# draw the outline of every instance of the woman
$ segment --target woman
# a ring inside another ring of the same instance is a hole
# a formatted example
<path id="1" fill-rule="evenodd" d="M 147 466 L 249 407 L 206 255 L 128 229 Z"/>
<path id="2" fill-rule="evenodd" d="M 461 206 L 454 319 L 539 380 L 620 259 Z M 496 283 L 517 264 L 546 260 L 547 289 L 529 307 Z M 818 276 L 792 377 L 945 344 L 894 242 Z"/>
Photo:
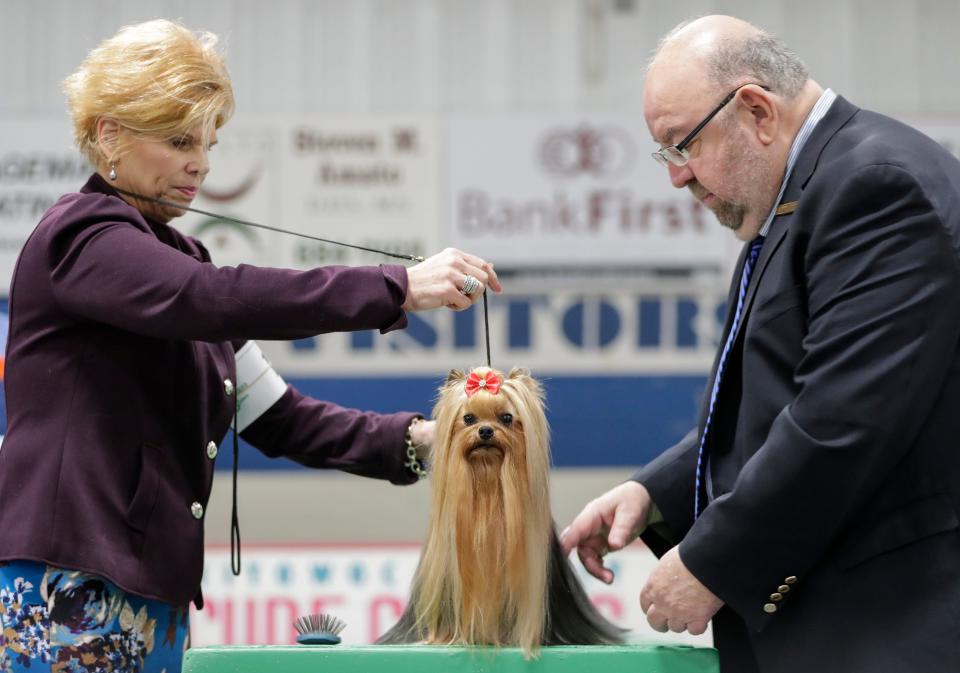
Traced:
<path id="1" fill-rule="evenodd" d="M 432 425 L 414 413 L 368 414 L 304 397 L 271 370 L 251 339 L 294 339 L 327 332 L 378 328 L 384 332 L 406 326 L 405 312 L 445 306 L 462 310 L 482 296 L 481 287 L 501 288 L 490 263 L 451 248 L 413 267 L 320 268 L 302 272 L 246 266 L 216 268 L 202 245 L 167 225 L 189 205 L 209 170 L 207 154 L 233 109 L 232 87 L 212 35 L 196 35 L 176 24 L 161 20 L 127 27 L 102 43 L 65 82 L 78 145 L 97 170 L 79 193 L 65 195 L 45 215 L 21 252 L 12 280 L 6 376 L 8 427 L 0 458 L 0 671 L 37 670 L 92 671 L 178 671 L 186 639 L 189 602 L 201 605 L 203 522 L 219 441 L 234 422 L 246 440 L 270 456 L 287 456 L 308 466 L 336 468 L 401 484 L 415 481 L 422 470 L 414 451 L 432 441 Z"/>

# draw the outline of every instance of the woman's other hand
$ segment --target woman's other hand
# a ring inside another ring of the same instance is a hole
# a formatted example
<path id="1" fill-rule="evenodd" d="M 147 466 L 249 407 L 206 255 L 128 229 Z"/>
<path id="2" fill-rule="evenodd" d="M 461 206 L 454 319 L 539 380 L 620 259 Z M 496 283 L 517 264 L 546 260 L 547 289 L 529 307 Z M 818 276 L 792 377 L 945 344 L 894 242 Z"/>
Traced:
<path id="1" fill-rule="evenodd" d="M 435 421 L 431 420 L 422 420 L 411 426 L 410 433 L 411 443 L 415 446 L 417 459 L 422 461 L 430 459 L 435 437 Z"/>

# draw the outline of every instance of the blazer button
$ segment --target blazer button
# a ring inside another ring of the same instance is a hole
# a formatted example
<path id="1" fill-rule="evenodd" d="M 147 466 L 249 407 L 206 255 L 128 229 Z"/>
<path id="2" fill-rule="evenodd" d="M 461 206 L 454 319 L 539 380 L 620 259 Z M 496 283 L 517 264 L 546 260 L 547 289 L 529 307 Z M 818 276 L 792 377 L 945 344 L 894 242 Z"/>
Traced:
<path id="1" fill-rule="evenodd" d="M 776 612 L 778 608 L 774 603 L 767 603 L 763 605 L 763 610 L 765 613 L 772 614 Z"/>
<path id="2" fill-rule="evenodd" d="M 770 600 L 776 602 L 780 602 L 783 598 L 783 597 L 781 593 L 775 593 L 777 592 L 770 594 Z"/>
<path id="3" fill-rule="evenodd" d="M 201 503 L 197 502 L 193 502 L 191 505 L 191 512 L 194 518 L 198 520 L 202 518 L 204 513 L 204 509 Z"/>
<path id="4" fill-rule="evenodd" d="M 227 396 L 232 396 L 234 392 L 234 386 L 233 382 L 229 379 L 224 379 L 224 386 L 225 392 Z"/>
<path id="5" fill-rule="evenodd" d="M 785 584 L 783 584 L 778 587 L 777 591 L 782 594 L 790 591 L 790 586 Z"/>
<path id="6" fill-rule="evenodd" d="M 218 453 L 218 445 L 213 441 L 209 441 L 206 447 L 206 453 L 209 459 L 213 460 L 217 457 Z"/>
<path id="7" fill-rule="evenodd" d="M 784 583 L 788 585 L 791 585 L 796 583 L 797 581 L 797 577 L 795 576 L 789 576 L 785 578 Z"/>

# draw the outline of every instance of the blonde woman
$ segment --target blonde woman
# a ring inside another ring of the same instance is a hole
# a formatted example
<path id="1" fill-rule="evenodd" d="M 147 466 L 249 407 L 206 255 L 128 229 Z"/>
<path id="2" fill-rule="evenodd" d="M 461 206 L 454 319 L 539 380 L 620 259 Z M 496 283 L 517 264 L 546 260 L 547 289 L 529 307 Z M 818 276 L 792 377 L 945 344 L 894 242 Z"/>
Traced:
<path id="1" fill-rule="evenodd" d="M 290 339 L 334 331 L 403 328 L 406 312 L 441 307 L 464 309 L 482 296 L 481 288 L 501 289 L 491 263 L 451 248 L 409 269 L 401 266 L 319 268 L 303 272 L 245 266 L 217 268 L 202 245 L 167 225 L 192 202 L 209 169 L 208 154 L 234 107 L 231 83 L 213 35 L 197 33 L 162 19 L 126 27 L 94 49 L 65 84 L 77 145 L 97 170 L 79 192 L 65 195 L 46 213 L 22 250 L 12 281 L 6 381 L 9 426 L 0 455 L 0 671 L 178 671 L 188 634 L 188 603 L 200 605 L 204 516 L 220 441 L 234 421 L 245 439 L 270 456 L 286 456 L 308 466 L 336 468 L 401 484 L 416 481 L 422 468 L 407 447 L 430 445 L 433 427 L 413 412 L 386 415 L 347 409 L 300 395 L 269 368 L 252 339 Z M 167 206 L 134 195 L 163 199 Z"/>

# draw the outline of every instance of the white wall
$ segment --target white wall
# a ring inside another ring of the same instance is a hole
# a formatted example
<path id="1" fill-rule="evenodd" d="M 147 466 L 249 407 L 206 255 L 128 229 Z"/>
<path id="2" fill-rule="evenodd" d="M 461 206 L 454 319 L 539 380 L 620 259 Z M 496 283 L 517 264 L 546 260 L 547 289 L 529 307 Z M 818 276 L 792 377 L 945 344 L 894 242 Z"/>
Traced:
<path id="1" fill-rule="evenodd" d="M 311 113 L 449 113 L 597 111 L 640 114 L 642 67 L 660 35 L 681 20 L 707 13 L 732 13 L 780 34 L 807 62 L 816 80 L 863 106 L 896 115 L 960 115 L 960 88 L 956 71 L 960 50 L 955 28 L 960 24 L 960 4 L 954 0 L 277 0 L 163 0 L 0 0 L 0 116 L 59 115 L 64 110 L 59 84 L 90 48 L 121 25 L 157 17 L 178 18 L 193 28 L 212 30 L 225 40 L 238 98 L 238 114 Z"/>

